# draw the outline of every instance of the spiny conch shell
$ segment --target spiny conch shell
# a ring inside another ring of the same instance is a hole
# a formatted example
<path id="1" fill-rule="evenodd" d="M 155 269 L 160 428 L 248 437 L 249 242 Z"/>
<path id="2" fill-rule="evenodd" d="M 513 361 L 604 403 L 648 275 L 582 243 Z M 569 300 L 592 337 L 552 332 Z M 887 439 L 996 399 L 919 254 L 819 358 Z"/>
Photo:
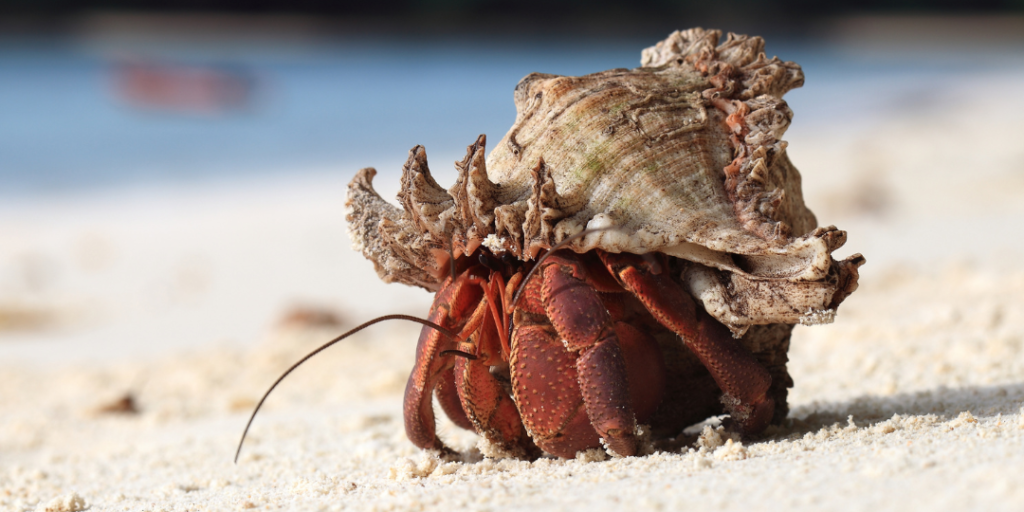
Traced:
<path id="1" fill-rule="evenodd" d="M 449 245 L 457 258 L 481 246 L 528 260 L 584 228 L 616 227 L 577 238 L 569 247 L 579 253 L 595 249 L 635 253 L 662 252 L 690 262 L 681 278 L 709 313 L 740 335 L 750 326 L 775 323 L 820 323 L 830 321 L 837 305 L 857 287 L 857 268 L 865 261 L 859 254 L 838 262 L 830 254 L 845 243 L 846 234 L 832 226 L 816 229 L 816 219 L 803 202 L 800 175 L 788 158 L 782 137 L 793 116 L 782 94 L 803 84 L 803 73 L 797 64 L 764 57 L 762 38 L 730 35 L 719 45 L 720 31 L 697 29 L 678 31 L 642 53 L 641 68 L 611 70 L 579 77 L 531 73 L 515 87 L 516 122 L 484 161 L 484 135 L 469 147 L 455 184 L 446 192 L 431 177 L 423 147 L 414 147 L 404 168 L 398 209 L 381 199 L 372 188 L 373 168 L 362 169 L 349 187 L 350 233 L 357 249 L 373 262 L 381 279 L 437 290 L 447 271 Z"/>

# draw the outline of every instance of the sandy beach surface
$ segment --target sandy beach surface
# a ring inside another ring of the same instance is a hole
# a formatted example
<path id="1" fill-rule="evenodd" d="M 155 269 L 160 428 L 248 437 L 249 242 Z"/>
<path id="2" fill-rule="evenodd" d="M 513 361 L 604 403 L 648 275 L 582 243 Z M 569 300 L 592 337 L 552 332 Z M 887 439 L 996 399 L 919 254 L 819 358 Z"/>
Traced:
<path id="1" fill-rule="evenodd" d="M 462 460 L 443 460 L 412 447 L 402 430 L 401 403 L 418 329 L 410 324 L 382 324 L 330 349 L 286 379 L 257 418 L 238 464 L 231 463 L 235 446 L 256 399 L 282 370 L 315 346 L 371 316 L 391 312 L 425 315 L 431 297 L 423 291 L 380 283 L 368 262 L 350 250 L 345 234 L 343 200 L 351 169 L 335 169 L 239 185 L 117 190 L 0 205 L 0 511 L 390 510 L 990 510 L 1024 510 L 1024 206 L 1024 135 L 1016 119 L 1024 105 L 1011 91 L 1024 90 L 1024 74 L 996 73 L 908 102 L 859 126 L 794 124 L 788 136 L 791 157 L 804 176 L 806 198 L 822 224 L 836 224 L 850 235 L 839 256 L 863 252 L 862 287 L 843 304 L 834 325 L 796 328 L 791 354 L 791 418 L 758 439 L 739 441 L 710 424 L 692 427 L 702 436 L 694 447 L 630 458 L 611 458 L 596 449 L 571 460 L 543 458 L 533 462 L 482 457 L 475 435 L 443 422 L 440 435 L 463 451 Z M 380 160 L 379 189 L 393 197 L 402 154 Z"/>

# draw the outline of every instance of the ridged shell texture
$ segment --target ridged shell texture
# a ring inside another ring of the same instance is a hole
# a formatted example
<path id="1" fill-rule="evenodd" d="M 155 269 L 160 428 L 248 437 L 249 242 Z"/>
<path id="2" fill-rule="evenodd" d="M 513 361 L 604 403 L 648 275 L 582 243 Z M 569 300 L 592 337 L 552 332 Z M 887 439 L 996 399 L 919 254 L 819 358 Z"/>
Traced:
<path id="1" fill-rule="evenodd" d="M 515 87 L 516 122 L 485 158 L 485 136 L 480 136 L 457 166 L 460 176 L 448 191 L 439 186 L 430 174 L 424 148 L 414 147 L 404 167 L 398 209 L 380 198 L 372 188 L 373 168 L 362 169 L 349 187 L 350 233 L 356 248 L 372 261 L 382 279 L 436 289 L 445 276 L 448 248 L 458 257 L 482 246 L 526 260 L 587 228 L 609 228 L 587 234 L 567 246 L 578 253 L 596 249 L 635 253 L 662 252 L 692 262 L 681 278 L 705 308 L 739 335 L 751 324 L 829 322 L 834 309 L 856 286 L 860 255 L 836 262 L 830 254 L 845 242 L 845 233 L 833 227 L 816 228 L 816 219 L 803 202 L 800 175 L 787 157 L 783 135 L 793 116 L 782 94 L 804 83 L 799 65 L 765 57 L 762 38 L 729 34 L 721 44 L 719 31 L 694 29 L 672 33 L 667 39 L 642 52 L 641 68 L 611 70 L 578 77 L 530 74 Z"/>

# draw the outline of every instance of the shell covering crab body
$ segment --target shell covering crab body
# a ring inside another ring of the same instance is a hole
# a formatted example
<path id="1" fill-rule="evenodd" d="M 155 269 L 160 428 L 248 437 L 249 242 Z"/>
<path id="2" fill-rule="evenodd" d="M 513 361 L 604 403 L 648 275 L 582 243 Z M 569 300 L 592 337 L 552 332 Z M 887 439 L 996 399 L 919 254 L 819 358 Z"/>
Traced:
<path id="1" fill-rule="evenodd" d="M 799 173 L 789 161 L 782 136 L 793 116 L 781 95 L 804 82 L 799 65 L 765 57 L 761 38 L 730 35 L 719 45 L 720 32 L 693 29 L 679 32 L 643 52 L 641 68 L 612 70 L 579 77 L 530 74 L 515 87 L 516 123 L 486 158 L 484 135 L 469 147 L 455 184 L 446 192 L 431 177 L 423 147 L 414 147 L 404 167 L 398 209 L 380 198 L 372 188 L 373 168 L 362 169 L 349 186 L 350 236 L 385 281 L 416 285 L 437 293 L 429 319 L 460 334 L 454 341 L 427 327 L 421 334 L 416 363 L 406 391 L 406 428 L 412 442 L 424 448 L 445 449 L 434 430 L 432 392 L 455 424 L 478 431 L 493 446 L 520 457 L 535 454 L 537 447 L 562 457 L 603 444 L 623 456 L 637 453 L 637 421 L 651 425 L 655 436 L 672 436 L 689 424 L 725 411 L 743 432 L 754 433 L 786 416 L 786 353 L 792 324 L 829 322 L 841 301 L 856 289 L 860 254 L 838 262 L 830 254 L 845 242 L 845 231 L 820 227 L 802 199 Z M 525 281 L 518 303 L 512 297 Z"/>

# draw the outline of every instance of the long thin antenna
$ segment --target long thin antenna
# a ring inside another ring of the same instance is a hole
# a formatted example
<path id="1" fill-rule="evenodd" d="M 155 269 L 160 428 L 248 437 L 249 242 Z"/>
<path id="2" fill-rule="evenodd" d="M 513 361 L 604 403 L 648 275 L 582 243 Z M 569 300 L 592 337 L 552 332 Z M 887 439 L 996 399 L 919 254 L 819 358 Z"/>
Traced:
<path id="1" fill-rule="evenodd" d="M 448 349 L 440 352 L 439 356 L 455 356 L 462 357 L 468 360 L 477 360 L 478 358 L 476 355 L 463 351 L 455 349 Z"/>
<path id="2" fill-rule="evenodd" d="M 548 257 L 556 251 L 564 247 L 573 241 L 592 233 L 611 230 L 619 229 L 613 225 L 608 227 L 594 228 L 583 230 L 561 241 L 546 252 L 529 271 L 526 276 L 521 282 L 514 295 L 509 309 L 513 309 L 517 303 L 530 278 L 534 273 Z"/>
<path id="3" fill-rule="evenodd" d="M 244 442 L 244 441 L 251 426 L 258 412 L 270 394 L 284 378 L 302 364 L 327 348 L 364 329 L 378 323 L 389 320 L 405 320 L 415 322 L 434 329 L 454 340 L 458 336 L 449 330 L 433 322 L 413 316 L 400 314 L 393 314 L 379 317 L 366 322 L 331 340 L 311 352 L 292 365 L 281 375 L 277 379 L 264 394 L 256 406 L 246 425 L 238 445 L 234 459 L 236 465 Z"/>

